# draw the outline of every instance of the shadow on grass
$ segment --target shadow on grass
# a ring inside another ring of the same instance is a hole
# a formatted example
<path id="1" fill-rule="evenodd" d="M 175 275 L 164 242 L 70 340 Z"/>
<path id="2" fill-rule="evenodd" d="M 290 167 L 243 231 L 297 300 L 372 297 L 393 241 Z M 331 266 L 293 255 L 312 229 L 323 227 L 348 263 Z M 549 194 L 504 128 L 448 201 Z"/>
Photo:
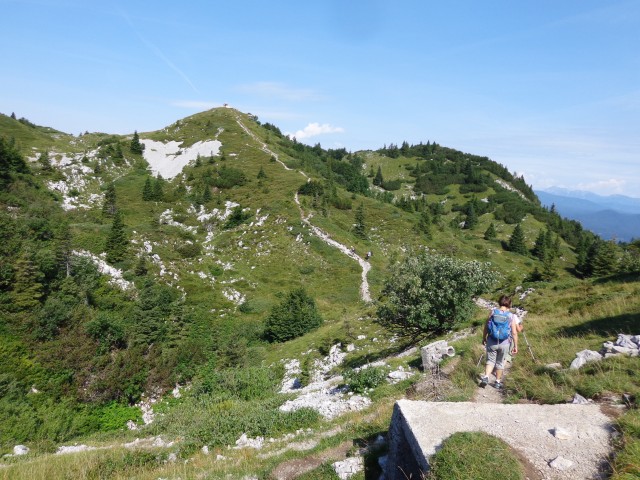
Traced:
<path id="1" fill-rule="evenodd" d="M 628 273 L 622 273 L 608 276 L 595 279 L 593 283 L 597 285 L 613 283 L 629 283 L 636 282 L 640 280 L 640 275 L 636 274 Z"/>
<path id="2" fill-rule="evenodd" d="M 375 352 L 369 352 L 355 355 L 351 358 L 344 362 L 343 366 L 349 368 L 356 368 L 366 364 L 387 358 L 401 353 L 415 345 L 410 343 L 403 343 Z"/>
<path id="3" fill-rule="evenodd" d="M 358 438 L 354 440 L 354 446 L 365 452 L 364 455 L 365 479 L 378 479 L 383 472 L 378 460 L 388 452 L 387 441 L 386 439 L 387 435 L 387 431 L 380 431 L 370 435 L 365 438 Z"/>
<path id="4" fill-rule="evenodd" d="M 567 327 L 562 327 L 558 329 L 558 334 L 564 336 L 569 337 L 582 336 L 588 333 L 593 333 L 605 337 L 616 337 L 618 333 L 622 333 L 635 335 L 638 334 L 639 325 L 637 313 L 628 313 L 611 317 L 605 317 L 588 321 L 579 325 Z"/>

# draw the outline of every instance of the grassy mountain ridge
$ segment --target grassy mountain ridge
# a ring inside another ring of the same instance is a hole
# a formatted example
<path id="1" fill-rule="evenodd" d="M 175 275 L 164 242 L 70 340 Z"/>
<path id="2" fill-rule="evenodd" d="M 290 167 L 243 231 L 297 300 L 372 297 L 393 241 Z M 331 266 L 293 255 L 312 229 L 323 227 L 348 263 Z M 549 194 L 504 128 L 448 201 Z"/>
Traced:
<path id="1" fill-rule="evenodd" d="M 139 410 L 129 407 L 145 394 L 169 392 L 176 384 L 190 383 L 202 398 L 184 401 L 175 411 L 179 413 L 208 397 L 215 412 L 243 410 L 259 426 L 264 420 L 257 413 L 276 416 L 278 369 L 266 367 L 288 357 L 304 360 L 303 351 L 324 351 L 338 340 L 346 344 L 359 334 L 389 338 L 374 322 L 375 307 L 360 300 L 361 269 L 357 262 L 321 239 L 302 220 L 302 215 L 333 239 L 359 253 L 373 252 L 368 280 L 375 301 L 392 265 L 408 254 L 428 248 L 452 256 L 489 261 L 501 276 L 499 290 L 512 291 L 546 266 L 535 254 L 518 254 L 507 248 L 516 224 L 521 226 L 527 250 L 533 250 L 540 232 L 549 231 L 560 247 L 550 266 L 553 284 L 572 284 L 578 261 L 577 245 L 582 238 L 580 226 L 547 211 L 502 165 L 437 145 L 409 146 L 405 149 L 356 152 L 309 147 L 283 136 L 277 127 L 232 109 L 222 108 L 192 115 L 155 132 L 139 132 L 141 141 L 178 142 L 183 156 L 197 143 L 217 139 L 222 145 L 219 154 L 197 156 L 173 179 L 153 175 L 146 156 L 132 150 L 133 135 L 85 134 L 75 137 L 1 116 L 0 135 L 26 158 L 31 173 L 12 172 L 0 199 L 3 236 L 0 293 L 3 362 L 0 407 L 7 420 L 0 443 L 6 451 L 19 442 L 40 442 L 43 450 L 86 434 L 122 429 L 128 419 L 140 423 Z M 325 320 L 321 328 L 287 343 L 271 344 L 263 339 L 264 321 L 287 293 L 303 285 Z M 109 263 L 130 286 L 123 289 L 95 266 L 111 256 Z M 239 433 L 233 430 L 216 440 L 202 433 L 192 434 L 190 441 L 205 444 L 226 441 Z M 381 354 L 373 344 L 352 359 L 352 366 Z M 290 416 L 277 425 L 307 425 L 317 420 Z M 495 238 L 485 239 L 490 224 L 494 226 Z M 262 391 L 244 392 L 252 382 Z M 375 185 L 378 167 L 384 183 Z M 122 252 L 112 246 L 124 238 Z M 235 367 L 242 367 L 250 377 L 244 378 Z M 124 226 L 115 232 L 118 214 Z M 393 347 L 382 341 L 378 350 Z M 47 151 L 49 163 L 39 157 Z"/>
<path id="2" fill-rule="evenodd" d="M 232 315 L 259 330 L 262 321 L 281 293 L 303 284 L 312 293 L 328 323 L 322 329 L 329 337 L 346 320 L 356 317 L 363 310 L 359 300 L 360 267 L 317 238 L 300 221 L 300 212 L 292 197 L 306 180 L 297 170 L 285 170 L 255 139 L 247 136 L 237 118 L 290 167 L 304 170 L 312 179 L 322 183 L 341 174 L 330 167 L 319 152 L 286 139 L 272 128 L 265 128 L 251 117 L 231 109 L 217 109 L 185 118 L 160 131 L 141 134 L 141 138 L 182 142 L 182 148 L 216 136 L 223 144 L 220 156 L 196 161 L 173 180 L 155 179 L 164 191 L 162 201 L 142 201 L 143 184 L 150 177 L 142 157 L 126 152 L 130 137 L 82 135 L 79 140 L 71 136 L 68 150 L 50 150 L 53 166 L 50 171 L 36 161 L 31 163 L 34 173 L 50 184 L 63 176 L 69 187 L 61 196 L 80 199 L 79 204 L 90 207 L 67 209 L 65 216 L 69 225 L 70 247 L 100 256 L 104 251 L 112 220 L 101 208 L 107 185 L 113 181 L 117 198 L 115 202 L 122 215 L 130 245 L 126 256 L 114 265 L 140 289 L 143 278 L 133 272 L 140 261 L 156 283 L 180 289 L 182 313 L 204 317 Z M 482 215 L 475 231 L 449 227 L 464 219 L 448 205 L 459 205 L 466 199 L 452 186 L 448 195 L 426 195 L 427 203 L 443 202 L 447 211 L 433 227 L 430 241 L 416 229 L 417 213 L 371 197 L 346 191 L 334 180 L 331 202 L 323 215 L 316 199 L 302 194 L 301 208 L 314 215 L 313 222 L 340 243 L 354 247 L 358 253 L 373 252 L 370 280 L 374 299 L 379 291 L 389 260 L 400 256 L 408 249 L 419 249 L 424 243 L 439 251 L 469 258 L 492 259 L 512 284 L 519 283 L 535 262 L 504 250 L 498 242 L 507 241 L 513 227 L 496 221 L 497 241 L 485 241 L 481 234 L 491 221 L 491 215 Z M 366 212 L 367 240 L 353 235 L 354 209 L 360 203 Z M 238 204 L 248 217 L 230 229 L 220 215 L 231 215 L 228 205 Z M 530 216 L 522 222 L 529 242 L 543 225 Z M 361 172 L 384 163 L 384 157 L 367 152 Z M 117 323 L 130 315 L 129 291 L 116 294 L 125 297 Z M 232 171 L 243 176 L 229 188 L 219 172 Z M 395 159 L 385 164 L 385 175 L 393 173 Z M 56 164 L 56 158 L 74 158 L 68 165 Z M 571 251 L 565 246 L 566 269 L 570 266 Z M 76 166 L 94 174 L 76 175 Z M 210 189 L 210 200 L 203 201 L 204 189 Z M 23 151 L 31 151 L 33 146 L 23 145 Z M 266 178 L 257 178 L 262 169 Z M 487 195 L 496 191 L 489 186 Z M 102 199 L 92 204 L 90 198 Z M 333 163 L 345 162 L 334 158 Z"/>

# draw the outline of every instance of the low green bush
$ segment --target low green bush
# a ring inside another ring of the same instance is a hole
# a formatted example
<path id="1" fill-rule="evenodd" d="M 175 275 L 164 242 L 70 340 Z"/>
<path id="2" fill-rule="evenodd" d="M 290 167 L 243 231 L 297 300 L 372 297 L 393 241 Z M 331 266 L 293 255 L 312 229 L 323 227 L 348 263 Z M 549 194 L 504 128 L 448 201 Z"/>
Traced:
<path id="1" fill-rule="evenodd" d="M 388 369 L 381 367 L 368 367 L 357 371 L 353 369 L 346 371 L 343 375 L 345 381 L 349 386 L 350 390 L 356 393 L 363 393 L 369 389 L 374 389 L 384 381 L 388 372 Z"/>
<path id="2" fill-rule="evenodd" d="M 187 442 L 214 447 L 233 445 L 243 433 L 250 437 L 276 437 L 296 430 L 316 427 L 321 419 L 315 410 L 305 408 L 290 412 L 279 411 L 279 407 L 282 401 L 279 397 L 258 401 L 245 401 L 222 398 L 215 394 L 188 398 L 154 423 L 152 430 L 157 433 L 181 436 Z"/>
<path id="3" fill-rule="evenodd" d="M 224 395 L 225 397 L 247 401 L 272 397 L 277 391 L 280 371 L 266 367 L 255 367 L 233 368 L 221 370 L 216 370 L 210 365 L 204 367 L 199 373 L 192 388 L 193 396 L 208 395 Z"/>

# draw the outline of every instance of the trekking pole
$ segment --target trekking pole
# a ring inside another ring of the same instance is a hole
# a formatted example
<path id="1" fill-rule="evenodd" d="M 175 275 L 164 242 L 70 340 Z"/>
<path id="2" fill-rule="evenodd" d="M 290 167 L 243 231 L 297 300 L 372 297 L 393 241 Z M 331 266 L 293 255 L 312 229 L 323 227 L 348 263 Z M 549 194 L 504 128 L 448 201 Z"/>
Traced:
<path id="1" fill-rule="evenodd" d="M 480 357 L 477 363 L 476 368 L 478 368 L 485 354 L 484 352 L 483 352 Z"/>
<path id="2" fill-rule="evenodd" d="M 531 355 L 533 360 L 537 363 L 537 360 L 534 355 L 530 344 L 528 341 L 526 334 L 523 330 L 522 332 L 521 332 L 525 340 L 525 342 Z"/>

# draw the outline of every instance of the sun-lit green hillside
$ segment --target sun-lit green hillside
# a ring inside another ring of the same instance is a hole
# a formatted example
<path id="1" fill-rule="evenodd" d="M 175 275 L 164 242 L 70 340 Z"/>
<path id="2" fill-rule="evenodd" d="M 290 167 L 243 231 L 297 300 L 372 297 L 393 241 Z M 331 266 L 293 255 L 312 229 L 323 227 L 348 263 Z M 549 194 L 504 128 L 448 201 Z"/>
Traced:
<path id="1" fill-rule="evenodd" d="M 134 406 L 142 399 L 160 399 L 165 416 L 143 432 L 181 437 L 180 455 L 187 459 L 204 445 L 222 449 L 243 434 L 275 436 L 325 425 L 312 408 L 285 413 L 278 409 L 287 397 L 278 393 L 286 359 L 301 362 L 301 378 L 312 376 L 313 361 L 327 356 L 331 346 L 353 344 L 355 350 L 345 354 L 348 369 L 381 359 L 406 347 L 375 321 L 382 290 L 393 266 L 426 250 L 466 260 L 488 262 L 497 279 L 487 297 L 532 286 L 537 293 L 520 302 L 540 326 L 531 330 L 532 340 L 542 343 L 565 322 L 576 330 L 581 323 L 609 318 L 612 313 L 590 313 L 591 301 L 601 309 L 617 307 L 623 320 L 637 314 L 638 306 L 629 293 L 637 289 L 638 245 L 616 245 L 598 238 L 541 206 L 528 184 L 492 160 L 430 143 L 358 152 L 310 147 L 284 136 L 276 126 L 230 108 L 218 108 L 181 119 L 159 131 L 114 135 L 93 132 L 75 136 L 0 115 L 0 222 L 3 240 L 0 250 L 0 447 L 8 453 L 18 443 L 28 444 L 37 455 L 54 451 L 59 444 L 87 440 L 106 443 L 129 439 L 140 433 L 126 431 L 127 421 L 143 428 L 140 408 Z M 388 421 L 390 404 L 411 382 L 369 391 L 380 418 L 371 424 L 365 412 L 351 416 L 346 430 L 326 444 L 331 445 L 374 433 Z M 163 477 L 157 458 L 117 460 L 109 455 L 91 460 L 97 473 L 114 464 L 114 476 Z M 272 320 L 297 308 L 306 308 L 304 316 L 323 319 L 286 342 L 273 342 Z M 452 399 L 467 399 L 476 353 L 471 343 L 460 348 L 463 363 Z M 566 384 L 554 379 L 555 385 L 543 387 L 523 379 L 515 396 L 546 399 L 565 394 Z M 556 347 L 578 348 L 578 341 L 565 332 Z M 191 388 L 180 400 L 169 395 L 176 385 Z M 596 343 L 614 332 L 600 327 L 591 340 Z M 520 375 L 536 378 L 543 375 L 528 364 Z M 259 470 L 266 475 L 278 461 L 266 459 Z M 169 175 L 168 165 L 183 161 L 186 167 Z M 480 311 L 463 326 L 476 326 L 484 314 Z M 226 473 L 250 472 L 246 464 Z M 84 467 L 62 463 L 61 471 Z"/>

